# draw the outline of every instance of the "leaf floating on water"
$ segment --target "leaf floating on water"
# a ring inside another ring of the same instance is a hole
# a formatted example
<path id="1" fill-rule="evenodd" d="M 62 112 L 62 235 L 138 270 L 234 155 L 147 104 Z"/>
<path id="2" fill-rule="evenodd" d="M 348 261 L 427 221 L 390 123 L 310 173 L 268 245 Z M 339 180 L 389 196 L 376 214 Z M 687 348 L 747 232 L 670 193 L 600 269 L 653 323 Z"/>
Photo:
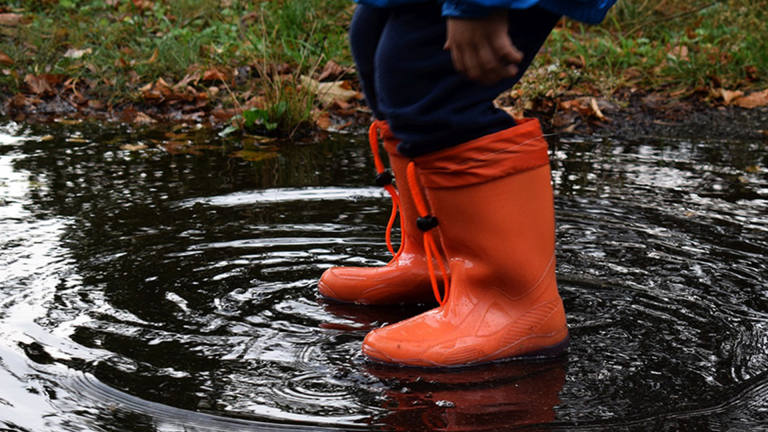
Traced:
<path id="1" fill-rule="evenodd" d="M 46 135 L 40 138 L 39 139 L 40 142 L 50 141 L 54 139 L 54 136 L 50 135 Z"/>
<path id="2" fill-rule="evenodd" d="M 244 160 L 254 162 L 276 158 L 280 155 L 275 152 L 271 152 L 248 150 L 241 150 L 233 154 L 233 157 L 238 157 Z"/>
<path id="3" fill-rule="evenodd" d="M 121 146 L 120 147 L 121 150 L 132 151 L 136 151 L 143 150 L 148 148 L 148 146 L 144 144 L 125 144 Z"/>
<path id="4" fill-rule="evenodd" d="M 275 142 L 278 138 L 255 135 L 247 135 L 243 137 L 242 145 L 247 149 L 257 148 L 263 145 Z"/>

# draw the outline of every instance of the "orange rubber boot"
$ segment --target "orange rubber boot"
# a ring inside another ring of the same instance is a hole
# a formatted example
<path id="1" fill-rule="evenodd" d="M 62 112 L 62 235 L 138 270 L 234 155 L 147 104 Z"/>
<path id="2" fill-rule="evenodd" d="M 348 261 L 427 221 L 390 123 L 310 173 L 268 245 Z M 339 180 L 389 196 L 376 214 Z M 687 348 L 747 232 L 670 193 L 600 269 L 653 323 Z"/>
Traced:
<path id="1" fill-rule="evenodd" d="M 416 226 L 417 212 L 410 194 L 398 194 L 401 223 L 401 247 L 388 264 L 382 267 L 334 267 L 325 271 L 318 284 L 319 293 L 324 297 L 343 302 L 363 304 L 394 304 L 435 302 L 423 244 L 423 236 Z M 398 154 L 396 148 L 399 143 L 393 136 L 384 122 L 378 122 L 373 127 L 380 130 L 395 178 L 404 184 L 407 176 L 406 171 L 409 160 Z M 378 159 L 377 150 L 373 150 L 379 172 L 383 173 L 383 167 Z M 375 135 L 372 131 L 370 138 L 372 142 L 372 148 L 377 145 Z M 388 233 L 392 224 L 391 219 Z"/>
<path id="2" fill-rule="evenodd" d="M 547 146 L 537 120 L 530 120 L 514 127 L 458 146 L 417 158 L 408 167 L 410 191 L 416 202 L 426 243 L 436 224 L 449 264 L 451 279 L 440 307 L 399 323 L 372 331 L 363 342 L 363 354 L 376 361 L 414 366 L 447 367 L 483 363 L 504 359 L 555 356 L 567 349 L 569 338 L 563 306 L 555 278 L 555 238 L 554 209 Z"/>

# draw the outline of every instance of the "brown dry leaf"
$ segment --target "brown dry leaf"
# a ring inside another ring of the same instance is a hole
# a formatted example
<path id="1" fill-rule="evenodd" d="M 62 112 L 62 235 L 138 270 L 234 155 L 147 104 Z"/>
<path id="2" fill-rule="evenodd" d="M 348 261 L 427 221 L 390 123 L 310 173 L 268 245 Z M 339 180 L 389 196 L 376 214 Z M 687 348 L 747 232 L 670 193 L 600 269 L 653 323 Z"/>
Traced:
<path id="1" fill-rule="evenodd" d="M 78 119 L 67 119 L 64 118 L 60 119 L 56 119 L 55 122 L 59 124 L 70 126 L 72 126 L 82 124 L 83 121 Z"/>
<path id="2" fill-rule="evenodd" d="M 739 91 L 732 91 L 720 88 L 722 89 L 715 90 L 714 95 L 718 97 L 722 98 L 725 105 L 729 105 L 733 101 L 743 96 L 745 92 Z"/>
<path id="3" fill-rule="evenodd" d="M 159 55 L 159 49 L 157 48 L 156 47 L 151 58 L 145 63 L 150 64 L 151 64 L 155 62 L 158 59 Z"/>
<path id="4" fill-rule="evenodd" d="M 212 111 L 211 114 L 213 117 L 221 121 L 228 121 L 234 116 L 242 114 L 243 110 L 238 108 L 233 108 L 225 109 L 217 108 Z"/>
<path id="5" fill-rule="evenodd" d="M 244 150 L 233 153 L 233 157 L 238 157 L 244 160 L 254 162 L 276 158 L 280 155 L 275 152 L 264 151 Z"/>
<path id="6" fill-rule="evenodd" d="M 320 83 L 309 77 L 305 76 L 301 76 L 301 83 L 315 93 L 320 102 L 326 105 L 330 105 L 335 102 L 347 102 L 358 97 L 358 92 L 351 89 L 351 87 L 347 81 L 341 81 L 325 83 Z"/>
<path id="7" fill-rule="evenodd" d="M 581 97 L 576 99 L 559 102 L 559 107 L 565 111 L 574 111 L 585 117 L 594 116 L 603 121 L 608 121 L 608 118 L 603 113 L 597 100 L 593 97 Z"/>
<path id="8" fill-rule="evenodd" d="M 748 81 L 757 81 L 759 78 L 759 72 L 758 68 L 752 65 L 748 65 L 743 67 Z"/>
<path id="9" fill-rule="evenodd" d="M 202 155 L 202 152 L 193 148 L 191 141 L 170 141 L 159 146 L 164 149 L 171 154 L 181 154 Z"/>
<path id="10" fill-rule="evenodd" d="M 689 50 L 687 46 L 683 45 L 679 45 L 672 48 L 667 52 L 667 56 L 672 59 L 679 61 L 689 61 Z"/>
<path id="11" fill-rule="evenodd" d="M 199 70 L 192 71 L 194 72 L 189 73 L 181 80 L 175 85 L 180 86 L 186 86 L 190 84 L 191 83 L 197 83 L 200 79 L 201 78 Z"/>
<path id="12" fill-rule="evenodd" d="M 132 151 L 136 151 L 143 150 L 148 148 L 148 146 L 144 144 L 125 144 L 121 146 L 120 147 L 121 150 Z"/>
<path id="13" fill-rule="evenodd" d="M 138 112 L 132 121 L 136 124 L 148 124 L 155 123 L 156 121 L 148 115 L 144 113 L 140 112 Z"/>
<path id="14" fill-rule="evenodd" d="M 100 110 L 105 109 L 107 105 L 105 102 L 97 100 L 89 100 L 88 103 L 88 107 L 95 110 Z"/>
<path id="15" fill-rule="evenodd" d="M 148 84 L 144 86 L 139 89 L 142 93 L 143 98 L 147 101 L 159 102 L 167 98 L 173 94 L 173 92 L 170 85 L 161 78 L 159 78 L 156 82 Z"/>
<path id="16" fill-rule="evenodd" d="M 28 74 L 25 78 L 25 82 L 32 93 L 37 95 L 48 94 L 53 94 L 53 87 L 52 82 L 54 81 L 47 78 L 46 75 L 37 75 Z"/>
<path id="17" fill-rule="evenodd" d="M 24 18 L 22 14 L 14 13 L 0 13 L 0 25 L 13 27 L 14 26 L 18 26 L 24 22 Z"/>
<path id="18" fill-rule="evenodd" d="M 768 106 L 768 89 L 760 92 L 754 92 L 747 96 L 742 97 L 738 98 L 733 101 L 733 105 L 735 105 L 743 108 L 752 109 L 757 107 Z"/>
<path id="19" fill-rule="evenodd" d="M 329 60 L 326 64 L 323 70 L 318 77 L 316 81 L 322 82 L 328 80 L 334 81 L 337 80 L 343 76 L 353 72 L 352 68 L 345 68 L 341 66 L 333 60 Z"/>
<path id="20" fill-rule="evenodd" d="M 218 69 L 214 67 L 204 72 L 202 79 L 204 81 L 226 81 L 227 79 L 226 74 Z"/>
<path id="21" fill-rule="evenodd" d="M 315 123 L 317 127 L 324 130 L 328 130 L 332 124 L 331 119 L 329 113 L 324 111 L 315 116 Z"/>
<path id="22" fill-rule="evenodd" d="M 13 59 L 2 51 L 0 51 L 0 64 L 7 65 L 9 66 L 14 64 L 15 63 Z"/>
<path id="23" fill-rule="evenodd" d="M 522 109 L 517 107 L 518 106 L 501 106 L 500 108 L 506 112 L 512 117 L 516 120 L 520 120 L 524 118 L 524 113 Z"/>
<path id="24" fill-rule="evenodd" d="M 580 57 L 568 57 L 563 60 L 564 64 L 567 66 L 575 68 L 580 69 L 584 68 L 586 66 L 586 62 L 585 58 L 581 55 L 578 56 Z"/>
<path id="25" fill-rule="evenodd" d="M 599 107 L 597 103 L 597 100 L 593 97 L 591 98 L 590 99 L 590 106 L 595 116 L 597 116 L 601 121 L 605 121 L 606 117 L 602 112 Z"/>
<path id="26" fill-rule="evenodd" d="M 132 0 L 132 2 L 136 8 L 143 11 L 143 10 L 150 9 L 154 6 L 154 2 L 151 0 Z"/>

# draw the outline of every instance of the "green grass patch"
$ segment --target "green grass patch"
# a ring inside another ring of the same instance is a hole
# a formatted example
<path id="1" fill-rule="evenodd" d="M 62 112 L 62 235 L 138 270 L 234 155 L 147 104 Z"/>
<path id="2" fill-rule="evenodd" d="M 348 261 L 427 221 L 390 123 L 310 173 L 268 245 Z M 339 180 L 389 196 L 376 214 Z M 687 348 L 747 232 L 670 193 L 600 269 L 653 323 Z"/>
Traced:
<path id="1" fill-rule="evenodd" d="M 251 111 L 242 119 L 251 127 L 266 133 L 288 136 L 307 126 L 316 105 L 315 97 L 300 85 L 300 76 L 313 74 L 331 60 L 345 67 L 352 66 L 346 35 L 354 4 L 349 0 L 6 0 L 0 7 L 0 12 L 24 17 L 20 23 L 0 25 L 0 92 L 7 101 L 19 93 L 35 98 L 50 98 L 66 93 L 70 103 L 80 108 L 90 100 L 101 101 L 96 106 L 116 107 L 180 103 L 180 97 L 163 99 L 163 93 L 146 93 L 147 86 L 161 81 L 171 86 L 183 82 L 195 94 L 206 94 L 207 111 L 234 109 L 244 106 Z M 657 92 L 673 96 L 704 94 L 715 89 L 750 91 L 768 88 L 768 0 L 683 1 L 679 0 L 619 0 L 602 25 L 588 26 L 566 19 L 553 33 L 521 87 L 526 98 L 554 98 L 577 94 L 612 96 L 627 91 Z M 29 77 L 46 76 L 55 88 L 50 90 Z M 187 98 L 184 103 L 200 104 L 200 99 Z M 257 97 L 259 104 L 248 106 Z"/>
<path id="2" fill-rule="evenodd" d="M 545 54 L 536 61 L 538 66 L 555 64 L 567 69 L 566 58 L 585 59 L 579 81 L 583 88 L 604 95 L 610 95 L 622 89 L 635 89 L 681 95 L 718 88 L 733 90 L 756 90 L 768 87 L 768 0 L 694 1 L 689 2 L 658 0 L 635 1 L 620 0 L 601 26 L 587 26 L 566 20 L 564 26 L 554 31 L 549 40 Z"/>

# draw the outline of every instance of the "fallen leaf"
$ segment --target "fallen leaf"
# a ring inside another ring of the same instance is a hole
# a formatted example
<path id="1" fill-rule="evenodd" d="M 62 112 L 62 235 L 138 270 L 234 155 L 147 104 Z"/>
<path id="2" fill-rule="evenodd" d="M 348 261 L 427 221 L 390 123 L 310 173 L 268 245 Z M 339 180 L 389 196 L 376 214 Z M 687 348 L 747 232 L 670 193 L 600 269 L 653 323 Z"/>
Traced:
<path id="1" fill-rule="evenodd" d="M 160 49 L 156 48 L 155 49 L 152 56 L 151 57 L 146 63 L 148 64 L 152 64 L 153 63 L 158 59 L 159 55 L 159 50 Z"/>
<path id="2" fill-rule="evenodd" d="M 333 60 L 329 60 L 326 64 L 323 70 L 318 77 L 317 81 L 321 82 L 329 80 L 331 81 L 335 81 L 343 76 L 354 73 L 354 69 L 349 67 L 346 68 L 341 66 Z"/>
<path id="3" fill-rule="evenodd" d="M 679 61 L 689 61 L 689 51 L 687 46 L 679 45 L 674 47 L 667 52 L 667 56 L 672 59 Z"/>
<path id="4" fill-rule="evenodd" d="M 227 81 L 227 77 L 226 77 L 225 73 L 216 68 L 211 68 L 204 72 L 202 79 L 204 81 Z"/>
<path id="5" fill-rule="evenodd" d="M 148 124 L 155 123 L 156 121 L 146 114 L 141 112 L 138 112 L 135 117 L 134 116 L 133 122 L 137 124 Z"/>
<path id="6" fill-rule="evenodd" d="M 170 141 L 159 146 L 164 149 L 169 153 L 172 154 L 181 154 L 202 155 L 203 153 L 192 146 L 190 141 Z"/>
<path id="7" fill-rule="evenodd" d="M 606 120 L 605 116 L 600 109 L 595 98 L 593 97 L 594 98 L 590 98 L 590 105 L 592 109 L 594 114 L 602 121 Z"/>
<path id="8" fill-rule="evenodd" d="M 598 102 L 596 98 L 592 97 L 581 97 L 575 99 L 559 102 L 559 107 L 565 111 L 574 111 L 585 117 L 594 116 L 603 121 L 610 121 L 603 113 L 599 105 L 601 102 L 607 106 L 611 105 L 604 101 Z"/>
<path id="9" fill-rule="evenodd" d="M 154 6 L 154 2 L 151 0 L 132 0 L 133 5 L 140 10 L 144 11 L 142 10 L 150 9 Z"/>
<path id="10" fill-rule="evenodd" d="M 575 68 L 580 69 L 584 68 L 586 65 L 586 61 L 582 55 L 578 56 L 580 57 L 568 57 L 563 60 L 564 64 L 567 66 Z"/>
<path id="11" fill-rule="evenodd" d="M 516 106 L 501 106 L 503 107 L 499 107 L 516 120 L 520 120 L 524 118 L 524 111 Z"/>
<path id="12" fill-rule="evenodd" d="M 0 13 L 0 25 L 7 26 L 17 26 L 23 22 L 23 15 L 16 13 Z"/>
<path id="13" fill-rule="evenodd" d="M 301 76 L 301 83 L 315 93 L 320 102 L 326 105 L 330 105 L 334 103 L 334 101 L 343 102 L 347 102 L 358 97 L 358 92 L 351 89 L 351 87 L 347 81 L 340 81 L 325 83 L 320 83 L 309 77 L 305 76 Z"/>
<path id="14" fill-rule="evenodd" d="M 2 51 L 0 51 L 0 64 L 7 65 L 12 65 L 15 63 L 13 59 Z"/>
<path id="15" fill-rule="evenodd" d="M 37 95 L 48 94 L 53 94 L 53 85 L 56 81 L 49 76 L 45 74 L 41 75 L 36 75 L 28 74 L 25 78 L 25 83 L 32 93 Z"/>
<path id="16" fill-rule="evenodd" d="M 757 81 L 759 78 L 759 73 L 758 68 L 752 65 L 748 65 L 744 67 L 745 74 L 748 81 Z"/>
<path id="17" fill-rule="evenodd" d="M 75 49 L 71 48 L 65 52 L 64 57 L 74 59 L 79 59 L 88 54 L 92 53 L 92 48 L 82 49 Z"/>
<path id="18" fill-rule="evenodd" d="M 55 122 L 62 125 L 71 126 L 78 125 L 82 123 L 82 120 L 74 119 L 56 119 Z"/>
<path id="19" fill-rule="evenodd" d="M 279 154 L 275 152 L 270 152 L 247 150 L 241 150 L 233 154 L 234 157 L 238 157 L 244 160 L 249 161 L 256 162 L 275 158 L 279 156 Z"/>
<path id="20" fill-rule="evenodd" d="M 121 150 L 132 151 L 136 151 L 143 150 L 148 148 L 148 146 L 144 144 L 125 144 L 121 146 L 120 147 Z"/>
<path id="21" fill-rule="evenodd" d="M 760 92 L 754 92 L 747 96 L 744 96 L 734 100 L 732 104 L 744 108 L 751 109 L 768 105 L 768 89 Z"/>
<path id="22" fill-rule="evenodd" d="M 95 110 L 100 110 L 106 108 L 107 104 L 102 101 L 96 100 L 89 100 L 88 103 L 88 107 Z"/>
<path id="23" fill-rule="evenodd" d="M 722 88 L 715 91 L 715 96 L 722 98 L 725 105 L 729 105 L 733 101 L 743 96 L 745 92 L 739 91 L 731 91 Z"/>

